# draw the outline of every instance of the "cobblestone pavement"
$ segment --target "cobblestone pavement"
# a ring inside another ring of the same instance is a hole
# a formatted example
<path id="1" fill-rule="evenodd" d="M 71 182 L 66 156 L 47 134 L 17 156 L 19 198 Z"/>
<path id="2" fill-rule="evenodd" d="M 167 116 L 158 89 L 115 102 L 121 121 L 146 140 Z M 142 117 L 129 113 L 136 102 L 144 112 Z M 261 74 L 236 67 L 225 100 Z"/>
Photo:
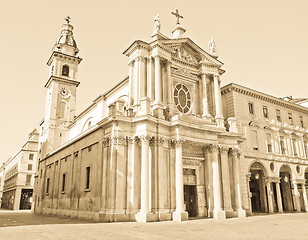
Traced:
<path id="1" fill-rule="evenodd" d="M 205 219 L 191 220 L 183 222 L 174 222 L 136 223 L 93 223 L 76 219 L 62 218 L 45 215 L 35 215 L 28 212 L 0 212 L 0 239 L 17 239 L 66 239 L 148 239 L 187 239 L 191 240 L 198 239 L 208 239 L 217 240 L 228 239 L 233 240 L 259 240 L 263 239 L 278 240 L 308 240 L 308 213 L 298 213 L 254 216 L 241 219 L 236 218 L 224 220 Z"/>

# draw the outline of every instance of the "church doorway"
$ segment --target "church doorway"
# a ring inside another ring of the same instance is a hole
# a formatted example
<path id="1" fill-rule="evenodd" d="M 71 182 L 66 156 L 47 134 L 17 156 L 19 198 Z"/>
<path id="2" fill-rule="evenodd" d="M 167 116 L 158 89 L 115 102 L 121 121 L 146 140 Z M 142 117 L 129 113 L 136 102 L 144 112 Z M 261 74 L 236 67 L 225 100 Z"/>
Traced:
<path id="1" fill-rule="evenodd" d="M 250 180 L 249 185 L 251 196 L 251 202 L 252 212 L 255 213 L 263 213 L 268 211 L 267 205 L 268 206 L 267 202 L 265 178 L 265 170 L 262 164 L 256 162 L 255 161 L 250 168 L 250 173 L 249 171 L 250 176 Z"/>
<path id="2" fill-rule="evenodd" d="M 191 217 L 196 217 L 197 215 L 197 201 L 196 186 L 194 185 L 184 185 L 184 203 L 186 207 L 186 211 L 188 212 L 188 216 Z"/>
<path id="3" fill-rule="evenodd" d="M 292 195 L 291 176 L 291 169 L 287 166 L 285 165 L 281 167 L 279 175 L 280 177 L 281 199 L 282 198 L 283 211 L 294 211 L 294 203 Z"/>

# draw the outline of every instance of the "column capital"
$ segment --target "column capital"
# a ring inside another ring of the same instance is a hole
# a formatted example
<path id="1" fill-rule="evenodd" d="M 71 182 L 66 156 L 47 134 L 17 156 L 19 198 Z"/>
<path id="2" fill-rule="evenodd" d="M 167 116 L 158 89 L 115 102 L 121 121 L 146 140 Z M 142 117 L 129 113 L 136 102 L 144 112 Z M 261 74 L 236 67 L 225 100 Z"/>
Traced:
<path id="1" fill-rule="evenodd" d="M 211 153 L 212 151 L 211 147 L 209 146 L 211 145 L 206 145 L 208 146 L 203 147 L 203 151 L 206 153 Z"/>
<path id="2" fill-rule="evenodd" d="M 152 57 L 155 59 L 153 60 L 161 60 L 161 57 L 157 55 L 156 55 Z"/>
<path id="3" fill-rule="evenodd" d="M 164 138 L 160 137 L 152 137 L 151 142 L 153 144 L 158 144 L 156 145 L 160 144 L 160 145 L 164 143 L 165 139 L 164 141 Z"/>
<path id="4" fill-rule="evenodd" d="M 215 144 L 211 144 L 210 146 L 209 144 L 210 151 L 213 152 L 218 152 L 219 148 L 219 145 Z"/>
<path id="5" fill-rule="evenodd" d="M 170 139 L 169 142 L 170 145 L 174 147 L 175 146 L 183 145 L 185 142 L 185 140 L 183 139 Z"/>
<path id="6" fill-rule="evenodd" d="M 133 67 L 135 62 L 135 59 L 132 59 L 132 60 L 128 62 L 129 67 Z"/>
<path id="7" fill-rule="evenodd" d="M 133 144 L 133 143 L 137 143 L 137 145 L 140 141 L 140 138 L 137 136 L 130 136 L 132 137 L 128 137 L 128 143 Z"/>
<path id="8" fill-rule="evenodd" d="M 152 137 L 148 135 L 141 135 L 143 136 L 139 136 L 141 142 L 144 143 L 150 143 L 150 142 L 152 139 Z"/>
<path id="9" fill-rule="evenodd" d="M 221 154 L 226 155 L 228 154 L 229 148 L 225 146 L 221 146 L 219 147 Z"/>
<path id="10" fill-rule="evenodd" d="M 231 148 L 229 151 L 229 153 L 233 156 L 238 156 L 239 158 L 240 154 L 239 149 L 235 148 Z"/>

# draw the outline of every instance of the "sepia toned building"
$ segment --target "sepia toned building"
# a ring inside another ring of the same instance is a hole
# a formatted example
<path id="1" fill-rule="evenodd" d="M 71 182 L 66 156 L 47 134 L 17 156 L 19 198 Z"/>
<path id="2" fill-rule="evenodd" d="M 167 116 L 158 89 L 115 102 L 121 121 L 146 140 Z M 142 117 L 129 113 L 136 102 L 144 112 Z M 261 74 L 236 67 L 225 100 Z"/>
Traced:
<path id="1" fill-rule="evenodd" d="M 285 176 L 285 168 L 290 167 L 292 172 L 298 165 L 302 175 L 289 175 L 288 181 L 294 180 L 297 185 L 296 194 L 304 183 L 305 162 L 303 154 L 307 130 L 302 127 L 290 127 L 290 136 L 296 136 L 299 156 L 287 157 L 299 163 L 288 161 L 286 156 L 275 152 L 280 146 L 274 134 L 271 137 L 273 152 L 269 154 L 265 152 L 267 135 L 260 135 L 280 125 L 272 121 L 272 109 L 277 102 L 282 115 L 289 107 L 295 119 L 301 116 L 306 127 L 307 121 L 307 108 L 302 106 L 269 96 L 268 109 L 271 117 L 266 120 L 261 118 L 255 105 L 255 116 L 246 115 L 246 110 L 239 94 L 231 85 L 221 88 L 221 78 L 224 73 L 223 64 L 218 58 L 213 38 L 209 43 L 209 50 L 204 50 L 189 38 L 185 36 L 185 30 L 179 23 L 180 14 L 176 11 L 177 22 L 170 38 L 161 33 L 159 15 L 155 16 L 154 27 L 150 42 L 135 40 L 123 53 L 128 59 L 128 76 L 116 84 L 113 88 L 94 99 L 93 103 L 78 115 L 75 114 L 76 90 L 80 83 L 77 77 L 78 67 L 82 60 L 78 55 L 79 51 L 73 36 L 73 28 L 68 17 L 47 63 L 50 69 L 50 74 L 45 86 L 47 93 L 44 119 L 41 123 L 33 209 L 35 213 L 52 214 L 91 219 L 104 222 L 123 221 L 138 221 L 142 222 L 171 220 L 176 221 L 186 220 L 190 217 L 212 217 L 220 220 L 229 217 L 243 217 L 255 211 L 257 205 L 274 211 L 276 205 L 274 200 L 276 183 Z M 250 149 L 251 134 L 248 129 L 257 129 L 258 149 Z M 263 191 L 258 204 L 253 198 L 256 185 Z M 257 172 L 262 183 L 253 184 Z M 248 94 L 254 102 L 261 99 Z M 268 170 L 273 161 L 275 171 Z M 278 132 L 285 131 L 281 122 Z M 272 160 L 261 159 L 263 155 Z M 283 161 L 288 164 L 281 168 Z M 101 81 L 108 81 L 102 76 Z M 266 122 L 268 128 L 264 128 Z M 295 189 L 293 184 L 290 188 Z"/>
<path id="2" fill-rule="evenodd" d="M 307 199 L 308 175 L 308 153 L 307 149 L 308 133 L 308 108 L 303 105 L 307 99 L 295 99 L 288 97 L 283 99 L 275 97 L 233 83 L 225 86 L 222 89 L 223 112 L 225 117 L 232 117 L 236 118 L 239 131 L 244 133 L 246 140 L 240 144 L 241 154 L 241 180 L 243 195 L 243 206 L 250 214 L 264 212 L 271 213 L 275 212 L 308 211 Z"/>
<path id="3" fill-rule="evenodd" d="M 27 209 L 31 209 L 34 183 L 35 168 L 36 164 L 39 134 L 35 128 L 29 135 L 27 142 L 25 143 L 17 154 L 3 163 L 0 169 L 0 203 L 1 208 L 15 210 Z"/>

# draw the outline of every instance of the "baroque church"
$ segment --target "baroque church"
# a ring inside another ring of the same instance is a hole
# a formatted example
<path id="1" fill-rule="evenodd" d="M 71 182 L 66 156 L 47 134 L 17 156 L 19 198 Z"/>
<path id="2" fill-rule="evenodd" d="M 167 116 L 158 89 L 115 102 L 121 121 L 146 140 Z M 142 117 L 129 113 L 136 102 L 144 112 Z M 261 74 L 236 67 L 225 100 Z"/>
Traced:
<path id="1" fill-rule="evenodd" d="M 150 42 L 136 40 L 123 52 L 129 63 L 128 76 L 108 91 L 96 98 L 91 105 L 77 116 L 75 114 L 76 90 L 80 83 L 77 78 L 78 67 L 82 60 L 78 55 L 79 50 L 73 35 L 73 28 L 68 17 L 62 27 L 61 34 L 54 47 L 47 63 L 51 71 L 46 86 L 47 94 L 44 119 L 40 122 L 40 134 L 37 167 L 35 182 L 33 211 L 37 213 L 52 214 L 91 219 L 104 222 L 123 221 L 137 221 L 142 222 L 171 220 L 176 221 L 186 220 L 190 217 L 206 217 L 220 219 L 235 217 L 244 217 L 257 211 L 274 212 L 275 203 L 283 211 L 281 196 L 287 194 L 280 191 L 280 202 L 274 196 L 280 186 L 274 184 L 274 180 L 279 183 L 279 164 L 274 166 L 278 171 L 278 177 L 267 174 L 271 162 L 281 162 L 274 156 L 267 159 L 257 154 L 255 148 L 252 152 L 244 150 L 252 147 L 245 143 L 253 136 L 245 133 L 248 128 L 263 129 L 255 117 L 252 121 L 236 114 L 241 112 L 238 96 L 244 93 L 261 101 L 257 93 L 249 94 L 250 89 L 237 85 L 228 85 L 221 89 L 221 78 L 224 74 L 223 63 L 218 59 L 214 40 L 209 41 L 209 51 L 203 49 L 185 35 L 185 30 L 178 21 L 182 17 L 176 10 L 175 15 L 177 22 L 170 38 L 161 33 L 159 15 L 155 16 L 154 27 Z M 304 126 L 298 130 L 302 131 L 301 166 L 301 184 L 305 187 L 305 176 L 308 163 L 303 140 L 307 138 L 307 130 Z M 284 191 L 289 190 L 291 195 L 286 197 L 285 204 L 294 204 L 294 210 L 302 207 L 307 209 L 307 197 L 306 192 L 301 205 L 300 200 L 292 199 L 294 186 L 284 184 Z M 284 103 L 283 107 L 300 111 L 303 122 L 307 127 L 308 108 L 273 97 L 272 98 Z M 271 146 L 277 150 L 281 145 L 271 139 Z M 265 183 L 256 181 L 256 173 Z M 258 200 L 252 202 L 252 190 Z M 268 122 L 269 127 L 274 128 L 275 122 Z M 288 176 L 291 181 L 293 165 Z M 248 185 L 255 180 L 253 189 Z M 259 132 L 259 145 L 263 141 Z M 253 106 L 256 113 L 258 106 Z"/>

